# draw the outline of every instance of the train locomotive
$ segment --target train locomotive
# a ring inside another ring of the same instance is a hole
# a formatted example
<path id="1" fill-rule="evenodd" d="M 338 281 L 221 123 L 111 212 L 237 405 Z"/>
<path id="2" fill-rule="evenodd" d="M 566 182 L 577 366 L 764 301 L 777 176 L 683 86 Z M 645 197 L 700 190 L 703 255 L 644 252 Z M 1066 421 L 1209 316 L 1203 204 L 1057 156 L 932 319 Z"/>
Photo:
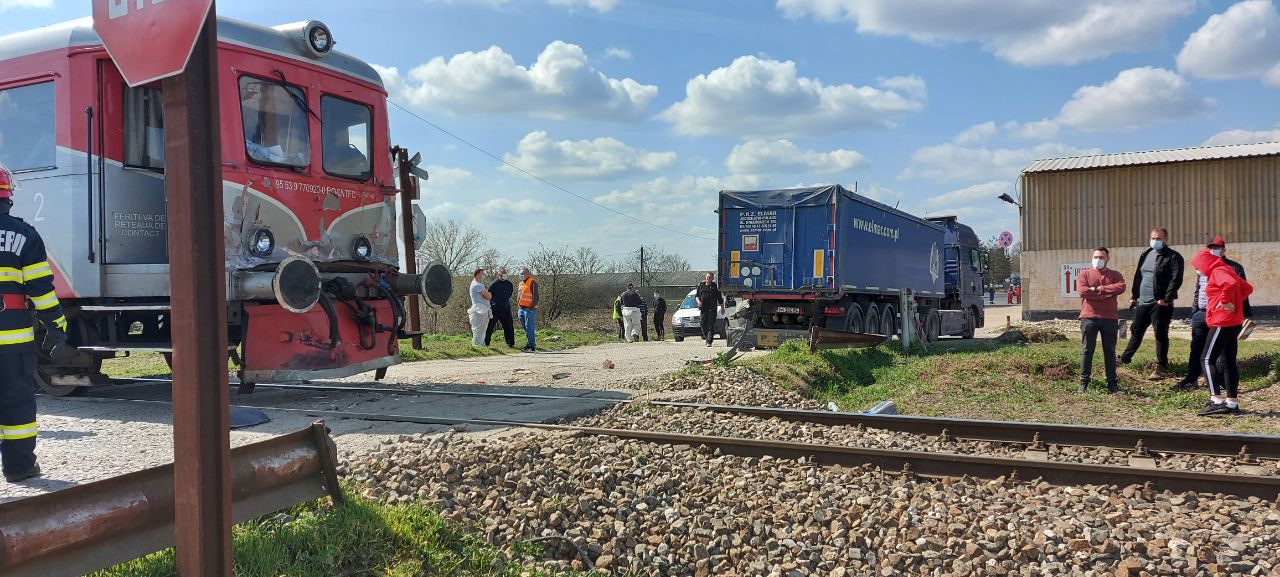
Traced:
<path id="1" fill-rule="evenodd" d="M 333 34 L 322 22 L 310 21 L 271 28 L 218 17 L 218 91 L 223 184 L 229 354 L 245 392 L 258 382 L 337 378 L 375 370 L 378 379 L 399 360 L 399 339 L 408 336 L 406 297 L 418 297 L 429 306 L 444 306 L 452 291 L 449 272 L 436 262 L 419 274 L 402 274 L 398 268 L 402 248 L 397 241 L 397 203 L 407 180 L 404 153 L 393 159 L 387 120 L 387 92 L 378 73 L 369 64 L 333 49 Z M 171 352 L 166 197 L 183 191 L 165 189 L 162 83 L 128 87 L 87 19 L 0 37 L 0 160 L 15 172 L 22 189 L 12 212 L 36 227 L 45 239 L 58 297 L 67 311 L 69 346 L 56 358 L 40 358 L 37 382 L 46 393 L 68 396 L 109 381 L 102 373 L 102 360 L 133 351 Z"/>

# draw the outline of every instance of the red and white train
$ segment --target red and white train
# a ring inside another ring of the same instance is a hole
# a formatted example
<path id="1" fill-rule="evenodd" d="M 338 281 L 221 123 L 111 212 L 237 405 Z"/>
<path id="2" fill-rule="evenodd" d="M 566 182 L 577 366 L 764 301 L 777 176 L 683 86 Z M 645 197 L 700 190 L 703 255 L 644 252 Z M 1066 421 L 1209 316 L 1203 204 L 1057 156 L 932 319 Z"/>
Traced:
<path id="1" fill-rule="evenodd" d="M 377 72 L 365 62 L 334 50 L 330 30 L 317 20 L 270 28 L 218 17 L 218 66 L 229 340 L 243 390 L 258 382 L 340 377 L 384 369 L 399 362 L 398 338 L 405 336 L 405 295 L 422 295 L 431 307 L 447 301 L 451 285 L 447 269 L 434 265 L 418 276 L 398 273 L 397 188 L 387 124 L 387 93 Z M 169 351 L 169 278 L 166 212 L 166 191 L 161 83 L 128 88 L 87 19 L 0 37 L 0 161 L 16 173 L 21 185 L 13 212 L 35 226 L 45 239 L 57 289 L 69 322 L 70 352 L 40 361 L 38 380 L 47 393 L 66 395 L 105 381 L 101 361 L 123 351 Z"/>

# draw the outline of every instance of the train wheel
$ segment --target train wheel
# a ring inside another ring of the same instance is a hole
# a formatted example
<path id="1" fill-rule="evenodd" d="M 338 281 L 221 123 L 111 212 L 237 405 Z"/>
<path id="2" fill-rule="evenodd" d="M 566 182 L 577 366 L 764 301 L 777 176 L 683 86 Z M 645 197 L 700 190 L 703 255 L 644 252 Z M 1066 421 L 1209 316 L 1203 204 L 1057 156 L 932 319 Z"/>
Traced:
<path id="1" fill-rule="evenodd" d="M 64 397 L 79 396 L 84 394 L 91 388 L 87 386 L 71 385 L 58 385 L 52 384 L 52 377 L 46 370 L 38 367 L 35 374 L 36 383 L 40 391 L 50 396 L 57 397 Z"/>

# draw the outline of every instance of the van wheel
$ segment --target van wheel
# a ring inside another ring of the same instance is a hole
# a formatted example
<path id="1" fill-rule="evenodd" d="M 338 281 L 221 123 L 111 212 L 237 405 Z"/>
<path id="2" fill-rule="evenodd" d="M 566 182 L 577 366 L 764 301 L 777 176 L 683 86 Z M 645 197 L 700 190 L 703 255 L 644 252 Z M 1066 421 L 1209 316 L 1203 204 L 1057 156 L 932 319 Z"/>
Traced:
<path id="1" fill-rule="evenodd" d="M 680 334 L 674 334 L 673 337 L 675 342 L 683 342 L 684 340 L 684 336 Z"/>
<path id="2" fill-rule="evenodd" d="M 866 328 L 863 332 L 871 334 L 877 334 L 881 331 L 881 326 L 879 314 L 879 308 L 873 304 L 868 305 L 864 326 Z"/>

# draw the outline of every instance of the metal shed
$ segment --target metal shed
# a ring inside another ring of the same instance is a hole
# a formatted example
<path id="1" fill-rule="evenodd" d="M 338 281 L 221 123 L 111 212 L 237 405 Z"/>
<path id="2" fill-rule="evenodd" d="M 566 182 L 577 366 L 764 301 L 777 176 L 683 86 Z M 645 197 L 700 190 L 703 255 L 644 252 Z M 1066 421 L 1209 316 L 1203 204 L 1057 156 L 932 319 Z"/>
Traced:
<path id="1" fill-rule="evenodd" d="M 1087 265 L 1095 246 L 1111 248 L 1112 268 L 1121 271 L 1130 283 L 1152 227 L 1168 228 L 1171 245 L 1188 260 L 1213 235 L 1222 235 L 1227 242 L 1229 256 L 1243 264 L 1256 290 L 1252 301 L 1260 314 L 1275 315 L 1280 296 L 1280 260 L 1274 256 L 1280 248 L 1280 142 L 1256 144 L 1190 148 L 1036 160 L 1020 174 L 1022 246 L 1023 310 L 1024 318 L 1067 317 L 1078 311 L 1080 297 L 1074 293 L 1074 271 Z M 1195 273 L 1188 269 L 1178 307 L 1188 307 Z"/>

